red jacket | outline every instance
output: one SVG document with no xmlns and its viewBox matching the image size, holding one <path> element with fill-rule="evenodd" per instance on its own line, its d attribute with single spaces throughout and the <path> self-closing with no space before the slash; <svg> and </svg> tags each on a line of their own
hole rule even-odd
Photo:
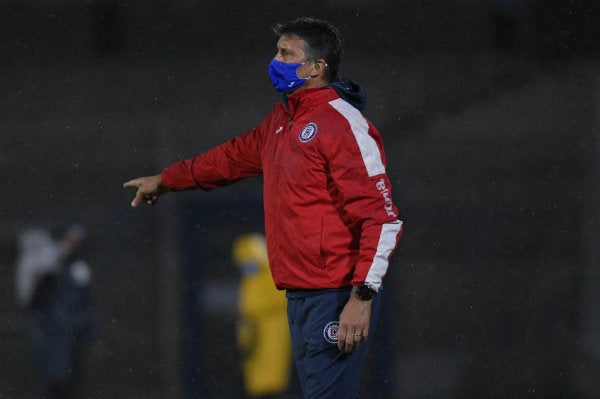
<svg viewBox="0 0 600 399">
<path fill-rule="evenodd" d="M 391 199 L 391 185 L 385 170 L 385 157 L 380 133 L 359 111 L 343 99 L 331 87 L 323 88 L 302 90 L 288 96 L 287 103 L 278 103 L 257 127 L 189 160 L 183 160 L 163 170 L 161 179 L 168 189 L 175 191 L 197 188 L 208 190 L 227 185 L 247 177 L 262 175 L 264 180 L 264 198 L 265 224 L 270 266 L 275 284 L 280 289 L 313 289 L 336 288 L 366 283 L 375 289 L 379 288 L 388 267 L 388 262 L 401 234 L 402 224 L 397 217 L 397 209 Z"/>
</svg>

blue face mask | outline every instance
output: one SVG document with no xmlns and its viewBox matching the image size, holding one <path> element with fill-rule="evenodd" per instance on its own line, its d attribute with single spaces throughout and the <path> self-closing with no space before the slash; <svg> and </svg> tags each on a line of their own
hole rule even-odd
<svg viewBox="0 0 600 399">
<path fill-rule="evenodd" d="M 269 75 L 273 83 L 275 89 L 280 92 L 288 92 L 292 91 L 304 83 L 304 82 L 310 78 L 300 78 L 297 74 L 297 69 L 305 63 L 286 63 L 274 59 L 270 61 L 269 71 Z"/>
</svg>

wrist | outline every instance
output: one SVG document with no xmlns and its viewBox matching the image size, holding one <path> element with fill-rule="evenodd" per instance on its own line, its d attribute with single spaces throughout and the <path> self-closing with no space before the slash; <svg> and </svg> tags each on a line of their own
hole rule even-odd
<svg viewBox="0 0 600 399">
<path fill-rule="evenodd" d="M 159 174 L 154 176 L 156 180 L 157 192 L 160 194 L 158 195 L 163 194 L 169 191 L 170 191 L 166 184 L 164 182 L 162 174 Z"/>
</svg>

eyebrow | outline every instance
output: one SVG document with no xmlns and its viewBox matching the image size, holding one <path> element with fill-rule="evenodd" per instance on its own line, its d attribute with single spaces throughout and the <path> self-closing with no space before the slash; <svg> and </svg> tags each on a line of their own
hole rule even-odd
<svg viewBox="0 0 600 399">
<path fill-rule="evenodd" d="M 289 47 L 284 47 L 277 45 L 276 47 L 279 53 L 280 53 L 283 55 L 285 55 L 294 54 L 294 50 Z"/>
</svg>

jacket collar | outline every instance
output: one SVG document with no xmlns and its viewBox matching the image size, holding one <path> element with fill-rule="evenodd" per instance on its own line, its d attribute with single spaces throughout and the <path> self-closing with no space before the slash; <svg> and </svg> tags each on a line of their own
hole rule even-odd
<svg viewBox="0 0 600 399">
<path fill-rule="evenodd" d="M 312 107 L 313 106 L 326 103 L 339 97 L 335 90 L 327 86 L 325 87 L 315 88 L 300 90 L 288 95 L 284 95 L 283 99 L 283 103 L 289 115 L 293 117 L 298 110 Z"/>
</svg>

